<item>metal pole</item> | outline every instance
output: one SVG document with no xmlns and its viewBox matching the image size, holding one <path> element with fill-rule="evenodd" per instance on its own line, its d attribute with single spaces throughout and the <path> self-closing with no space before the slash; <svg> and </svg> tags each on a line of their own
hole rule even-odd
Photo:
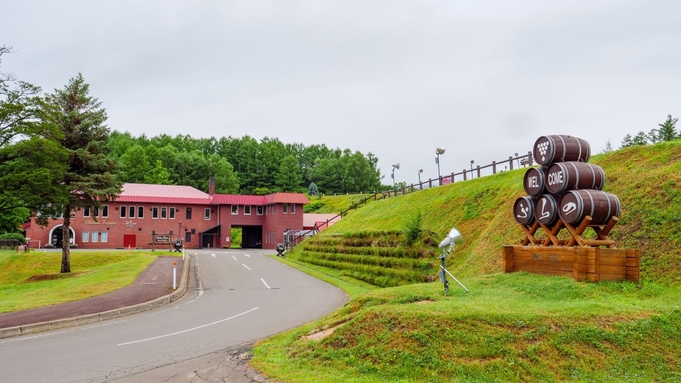
<svg viewBox="0 0 681 383">
<path fill-rule="evenodd" d="M 447 270 L 446 270 L 442 264 L 441 263 L 441 268 L 449 275 L 463 288 L 468 292 L 470 292 L 462 283 Z M 444 264 L 444 259 L 443 262 Z"/>
</svg>

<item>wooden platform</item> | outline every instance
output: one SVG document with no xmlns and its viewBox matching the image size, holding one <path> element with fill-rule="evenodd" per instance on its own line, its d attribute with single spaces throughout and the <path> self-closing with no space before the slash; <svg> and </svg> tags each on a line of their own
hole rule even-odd
<svg viewBox="0 0 681 383">
<path fill-rule="evenodd" d="M 503 246 L 503 264 L 504 272 L 524 271 L 537 274 L 550 275 L 560 275 L 571 276 L 578 281 L 587 281 L 594 282 L 610 280 L 625 280 L 639 282 L 640 258 L 639 250 L 627 249 L 607 248 L 576 246 Z"/>
</svg>

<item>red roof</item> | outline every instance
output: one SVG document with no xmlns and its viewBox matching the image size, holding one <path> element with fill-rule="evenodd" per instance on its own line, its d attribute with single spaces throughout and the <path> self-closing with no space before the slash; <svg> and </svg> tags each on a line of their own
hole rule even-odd
<svg viewBox="0 0 681 383">
<path fill-rule="evenodd" d="M 309 201 L 305 195 L 300 193 L 276 193 L 264 196 L 250 195 L 220 194 L 210 195 L 190 186 L 174 185 L 139 184 L 131 183 L 125 183 L 121 194 L 116 200 L 116 202 L 152 203 L 174 203 L 187 204 L 240 205 L 265 205 L 277 203 L 286 203 L 309 204 Z"/>
<path fill-rule="evenodd" d="M 132 183 L 127 183 L 123 185 L 123 190 L 121 194 L 115 201 L 120 202 L 155 203 L 173 203 L 196 204 L 210 204 L 211 199 L 208 194 L 189 186 L 177 185 L 136 184 Z"/>
<path fill-rule="evenodd" d="M 304 194 L 298 193 L 286 193 L 280 192 L 282 193 L 276 193 L 265 196 L 267 204 L 278 203 L 287 203 L 306 204 L 310 203 L 308 199 Z"/>
<path fill-rule="evenodd" d="M 220 194 L 216 194 L 212 196 L 212 203 L 218 205 L 265 205 L 265 196 L 249 195 Z"/>
</svg>

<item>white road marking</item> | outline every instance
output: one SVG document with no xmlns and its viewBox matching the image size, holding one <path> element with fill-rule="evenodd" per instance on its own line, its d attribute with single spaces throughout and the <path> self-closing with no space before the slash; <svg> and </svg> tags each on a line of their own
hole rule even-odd
<svg viewBox="0 0 681 383">
<path fill-rule="evenodd" d="M 233 254 L 232 257 L 234 260 L 238 260 L 237 259 Z"/>
<path fill-rule="evenodd" d="M 242 264 L 243 266 L 249 270 L 251 270 L 251 268 L 250 268 L 244 264 Z"/>
<path fill-rule="evenodd" d="M 261 278 L 261 280 L 265 286 L 269 289 L 271 289 L 271 287 L 267 284 L 263 278 Z"/>
<path fill-rule="evenodd" d="M 203 328 L 217 324 L 239 317 L 252 312 L 258 309 L 258 307 L 254 307 L 254 308 L 239 314 L 213 322 L 192 328 L 172 333 L 158 336 L 139 340 L 122 343 L 117 346 L 122 346 L 127 345 L 149 341 L 167 337 L 173 336 Z"/>
<path fill-rule="evenodd" d="M 249 254 L 245 254 L 245 253 L 243 254 L 247 257 L 251 257 L 250 256 Z"/>
<path fill-rule="evenodd" d="M 211 255 L 215 258 L 216 256 L 213 252 Z"/>
</svg>

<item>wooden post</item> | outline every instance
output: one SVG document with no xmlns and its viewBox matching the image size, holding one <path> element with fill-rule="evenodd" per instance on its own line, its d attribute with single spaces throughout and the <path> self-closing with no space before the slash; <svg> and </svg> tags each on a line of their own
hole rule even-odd
<svg viewBox="0 0 681 383">
<path fill-rule="evenodd" d="M 151 237 L 152 235 L 151 247 L 152 245 L 152 252 L 155 252 L 155 241 L 156 235 L 155 230 L 152 230 Z"/>
</svg>

